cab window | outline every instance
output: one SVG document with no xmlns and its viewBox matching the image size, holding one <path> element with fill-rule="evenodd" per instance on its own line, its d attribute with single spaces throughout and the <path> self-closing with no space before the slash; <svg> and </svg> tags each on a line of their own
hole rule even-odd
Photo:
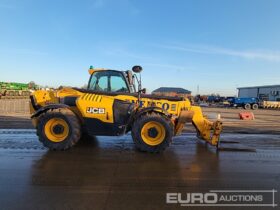
<svg viewBox="0 0 280 210">
<path fill-rule="evenodd" d="M 95 90 L 102 91 L 108 91 L 108 77 L 104 76 L 102 78 L 101 76 L 99 80 L 98 81 L 98 82 L 95 87 L 97 89 Z"/>
<path fill-rule="evenodd" d="M 128 92 L 127 86 L 125 81 L 122 75 L 120 76 L 111 76 L 110 78 L 111 92 Z"/>
<path fill-rule="evenodd" d="M 97 91 L 114 92 L 129 92 L 129 90 L 127 86 L 127 84 L 122 74 L 123 73 L 112 71 L 99 71 L 101 72 L 97 72 L 93 73 L 89 82 L 88 89 Z"/>
</svg>

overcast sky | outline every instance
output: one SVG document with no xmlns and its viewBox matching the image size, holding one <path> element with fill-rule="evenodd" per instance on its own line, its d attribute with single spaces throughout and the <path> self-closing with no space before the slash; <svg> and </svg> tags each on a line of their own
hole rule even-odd
<svg viewBox="0 0 280 210">
<path fill-rule="evenodd" d="M 162 86 L 182 87 L 192 91 L 196 94 L 198 84 L 200 93 L 219 93 L 223 95 L 232 95 L 236 93 L 236 87 L 256 85 L 265 85 L 280 84 L 280 0 L 168 0 L 72 0 L 0 0 L 0 81 L 27 82 L 34 80 L 37 84 L 55 86 L 64 85 L 81 86 L 89 81 L 87 70 L 89 66 L 126 70 L 137 64 L 142 65 L 144 70 L 142 74 L 143 85 L 150 91 Z"/>
</svg>

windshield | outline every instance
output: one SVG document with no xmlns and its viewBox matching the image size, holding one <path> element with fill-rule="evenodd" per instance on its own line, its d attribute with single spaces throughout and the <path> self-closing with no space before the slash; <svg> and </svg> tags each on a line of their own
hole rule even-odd
<svg viewBox="0 0 280 210">
<path fill-rule="evenodd" d="M 93 73 L 93 74 L 90 79 L 88 87 L 89 90 L 101 91 L 110 92 L 129 92 L 129 89 L 122 73 L 121 72 L 111 71 L 101 71 Z"/>
</svg>

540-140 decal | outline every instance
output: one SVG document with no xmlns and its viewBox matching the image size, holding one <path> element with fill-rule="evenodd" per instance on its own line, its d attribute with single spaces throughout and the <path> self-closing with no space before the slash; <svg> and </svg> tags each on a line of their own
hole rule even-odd
<svg viewBox="0 0 280 210">
<path fill-rule="evenodd" d="M 95 114 L 105 114 L 105 108 L 88 107 L 87 107 L 86 109 L 86 113 Z M 167 111 L 170 109 L 170 105 L 167 103 L 156 103 L 158 104 L 153 104 L 159 106 L 163 109 Z M 176 111 L 176 104 L 171 104 L 171 111 Z M 143 107 L 144 103 L 143 101 L 140 101 L 140 107 Z M 134 103 L 133 100 L 132 103 Z"/>
<path fill-rule="evenodd" d="M 140 107 L 144 107 L 147 106 L 147 107 L 151 106 L 155 106 L 160 107 L 164 110 L 169 111 L 169 110 L 174 111 L 176 111 L 176 104 L 171 104 L 171 107 L 169 103 L 156 102 L 150 101 L 140 101 Z M 130 102 L 135 103 L 138 101 L 133 100 Z"/>
</svg>

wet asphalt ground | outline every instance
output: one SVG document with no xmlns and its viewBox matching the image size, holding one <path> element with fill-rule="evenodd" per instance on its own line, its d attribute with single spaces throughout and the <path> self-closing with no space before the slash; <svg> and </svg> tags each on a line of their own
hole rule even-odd
<svg viewBox="0 0 280 210">
<path fill-rule="evenodd" d="M 250 134 L 222 134 L 222 147 L 220 151 L 197 140 L 194 134 L 185 134 L 175 138 L 173 144 L 164 152 L 160 154 L 150 154 L 138 152 L 135 148 L 130 135 L 119 137 L 109 137 L 85 138 L 76 146 L 70 150 L 61 152 L 49 151 L 43 147 L 38 140 L 34 130 L 0 129 L 0 209 L 114 209 L 220 209 L 274 209 L 272 207 L 182 207 L 178 204 L 166 204 L 166 193 L 184 193 L 207 192 L 211 190 L 278 190 L 275 194 L 275 203 L 279 205 L 280 185 L 280 135 Z"/>
</svg>

